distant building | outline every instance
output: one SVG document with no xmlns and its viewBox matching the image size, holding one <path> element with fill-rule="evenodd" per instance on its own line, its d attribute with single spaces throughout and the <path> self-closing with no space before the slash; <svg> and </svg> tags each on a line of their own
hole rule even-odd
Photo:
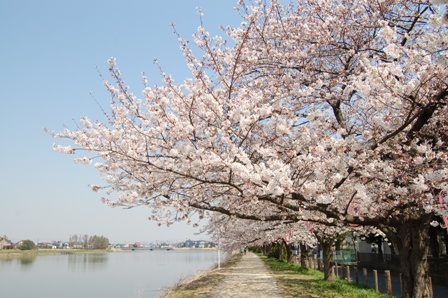
<svg viewBox="0 0 448 298">
<path fill-rule="evenodd" d="M 4 239 L 0 240 L 0 249 L 12 249 L 14 247 L 13 243 L 9 240 L 2 238 Z"/>
<path fill-rule="evenodd" d="M 37 243 L 37 245 L 36 245 L 38 249 L 50 249 L 52 248 L 52 244 L 47 242 L 48 243 L 39 242 L 41 243 Z"/>
<path fill-rule="evenodd" d="M 194 248 L 195 246 L 195 241 L 190 240 L 186 240 L 184 243 L 183 247 L 188 248 Z"/>
<path fill-rule="evenodd" d="M 215 244 L 212 242 L 208 242 L 204 240 L 199 240 L 195 241 L 191 240 L 187 240 L 184 242 L 179 244 L 178 247 L 189 248 L 210 248 L 215 247 Z"/>
</svg>

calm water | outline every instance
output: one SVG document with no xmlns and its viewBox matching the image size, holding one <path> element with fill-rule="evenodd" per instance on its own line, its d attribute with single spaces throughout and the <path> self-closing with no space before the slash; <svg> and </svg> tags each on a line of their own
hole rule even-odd
<svg viewBox="0 0 448 298">
<path fill-rule="evenodd" d="M 217 251 L 151 251 L 132 251 L 112 253 L 94 254 L 52 255 L 30 257 L 26 258 L 0 259 L 0 297 L 16 298 L 31 297 L 60 298 L 101 297 L 122 298 L 151 298 L 160 297 L 164 288 L 170 287 L 181 279 L 210 268 L 217 263 Z"/>
</svg>

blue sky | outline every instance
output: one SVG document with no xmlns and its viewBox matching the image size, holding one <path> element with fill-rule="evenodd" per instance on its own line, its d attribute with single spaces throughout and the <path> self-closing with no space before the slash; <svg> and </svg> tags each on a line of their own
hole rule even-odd
<svg viewBox="0 0 448 298">
<path fill-rule="evenodd" d="M 136 94 L 141 92 L 141 73 L 145 71 L 150 85 L 160 83 L 157 69 L 153 64 L 153 59 L 158 59 L 160 65 L 179 82 L 189 76 L 170 23 L 174 23 L 183 37 L 190 38 L 200 24 L 195 7 L 202 7 L 204 25 L 213 35 L 219 34 L 218 25 L 237 25 L 241 21 L 238 14 L 233 10 L 237 1 L 221 0 L 217 1 L 203 0 L 131 0 L 127 1 L 107 0 L 79 0 L 75 1 L 59 0 L 0 0 L 0 127 L 1 136 L 0 155 L 0 233 L 15 241 L 26 239 L 38 241 L 66 240 L 72 234 L 104 235 L 114 242 L 154 241 L 159 240 L 181 241 L 188 238 L 197 239 L 207 237 L 194 235 L 198 230 L 181 223 L 168 228 L 158 228 L 155 223 L 146 219 L 151 211 L 143 207 L 127 210 L 109 208 L 101 203 L 100 194 L 91 191 L 87 184 L 100 184 L 101 180 L 92 166 L 75 165 L 71 156 L 53 152 L 52 145 L 56 141 L 44 132 L 44 127 L 58 132 L 66 125 L 73 128 L 75 122 L 82 116 L 88 116 L 91 120 L 102 119 L 99 108 L 93 99 L 92 94 L 104 107 L 108 106 L 109 98 L 95 67 L 107 76 L 107 59 L 114 55 L 125 80 Z"/>
</svg>

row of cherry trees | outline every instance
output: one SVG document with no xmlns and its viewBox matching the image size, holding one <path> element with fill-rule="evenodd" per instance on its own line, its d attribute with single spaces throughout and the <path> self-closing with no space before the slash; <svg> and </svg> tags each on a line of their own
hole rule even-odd
<svg viewBox="0 0 448 298">
<path fill-rule="evenodd" d="M 71 154 L 86 152 L 85 156 L 76 157 L 75 162 L 90 164 L 94 156 L 102 159 L 93 166 L 104 176 L 107 186 L 91 185 L 94 191 L 107 191 L 103 201 L 111 206 L 148 206 L 152 211 L 151 218 L 169 224 L 183 220 L 189 221 L 192 213 L 199 212 L 199 218 L 212 214 L 221 214 L 212 220 L 208 228 L 224 237 L 229 246 L 249 238 L 255 241 L 269 241 L 278 235 L 316 241 L 310 235 L 309 223 L 315 225 L 314 236 L 331 248 L 331 235 L 354 227 L 380 230 L 394 244 L 401 259 L 403 297 L 429 297 L 427 269 L 428 231 L 435 214 L 448 215 L 438 202 L 439 193 L 448 187 L 447 49 L 448 41 L 447 22 L 442 1 L 414 0 L 355 0 L 351 1 L 303 0 L 284 5 L 274 1 L 239 2 L 238 10 L 242 19 L 240 26 L 222 28 L 225 36 L 211 37 L 202 26 L 194 36 L 195 47 L 201 50 L 202 56 L 194 56 L 188 41 L 178 36 L 181 49 L 192 76 L 179 84 L 162 72 L 163 86 L 145 87 L 140 98 L 126 86 L 113 58 L 108 61 L 114 83 L 104 82 L 113 99 L 104 122 L 91 122 L 86 116 L 80 120 L 80 128 L 51 134 L 57 138 L 69 138 L 75 146 L 54 145 L 55 150 Z M 326 272 L 330 274 L 331 263 L 327 259 Z"/>
</svg>

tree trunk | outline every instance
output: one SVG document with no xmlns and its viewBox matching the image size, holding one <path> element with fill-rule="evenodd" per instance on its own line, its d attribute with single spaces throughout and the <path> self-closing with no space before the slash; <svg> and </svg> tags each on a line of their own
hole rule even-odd
<svg viewBox="0 0 448 298">
<path fill-rule="evenodd" d="M 443 229 L 444 237 L 445 250 L 445 254 L 447 254 L 448 256 L 448 231 L 445 229 Z"/>
<path fill-rule="evenodd" d="M 292 249 L 293 251 L 292 245 L 285 242 L 287 256 L 286 258 L 287 262 L 292 262 Z"/>
<path fill-rule="evenodd" d="M 320 243 L 321 244 L 323 253 L 324 279 L 330 281 L 335 281 L 336 277 L 334 271 L 333 267 L 334 269 L 333 253 L 332 246 L 334 242 L 334 238 L 327 236 L 320 236 L 316 235 L 316 236 Z"/>
<path fill-rule="evenodd" d="M 387 233 L 390 240 L 395 241 L 398 249 L 401 269 L 402 291 L 402 298 L 430 298 L 431 289 L 429 289 L 429 279 L 428 272 L 429 268 L 427 258 L 429 239 L 429 216 L 423 216 L 417 221 L 408 221 L 403 223 L 396 229 L 397 233 Z"/>
<path fill-rule="evenodd" d="M 278 253 L 277 257 L 279 261 L 280 260 L 284 259 L 284 244 L 285 244 L 282 238 L 281 240 L 279 240 L 277 244 L 278 248 Z"/>
<path fill-rule="evenodd" d="M 273 245 L 270 243 L 264 246 L 264 252 L 265 250 L 264 254 L 267 255 L 273 250 Z"/>
<path fill-rule="evenodd" d="M 342 244 L 344 239 L 339 237 L 335 240 L 335 250 L 338 251 L 342 250 Z"/>
<path fill-rule="evenodd" d="M 354 253 L 355 257 L 355 262 L 357 266 L 359 263 L 358 251 L 357 242 L 357 237 L 356 237 L 354 232 L 352 232 L 353 246 Z"/>
<path fill-rule="evenodd" d="M 439 240 L 438 233 L 439 235 L 438 229 L 434 227 L 430 227 L 429 229 L 430 243 L 430 251 L 433 258 L 439 258 Z"/>
<path fill-rule="evenodd" d="M 383 237 L 377 237 L 377 241 L 376 241 L 377 243 L 376 244 L 378 248 L 377 253 L 379 254 L 383 254 L 383 248 L 382 250 L 383 242 Z"/>
<path fill-rule="evenodd" d="M 307 258 L 307 254 L 306 245 L 305 243 L 300 242 L 300 261 L 301 267 L 306 268 L 307 266 L 306 262 Z"/>
<path fill-rule="evenodd" d="M 396 245 L 392 243 L 393 244 L 389 246 L 391 250 L 391 255 L 396 255 Z"/>
</svg>

